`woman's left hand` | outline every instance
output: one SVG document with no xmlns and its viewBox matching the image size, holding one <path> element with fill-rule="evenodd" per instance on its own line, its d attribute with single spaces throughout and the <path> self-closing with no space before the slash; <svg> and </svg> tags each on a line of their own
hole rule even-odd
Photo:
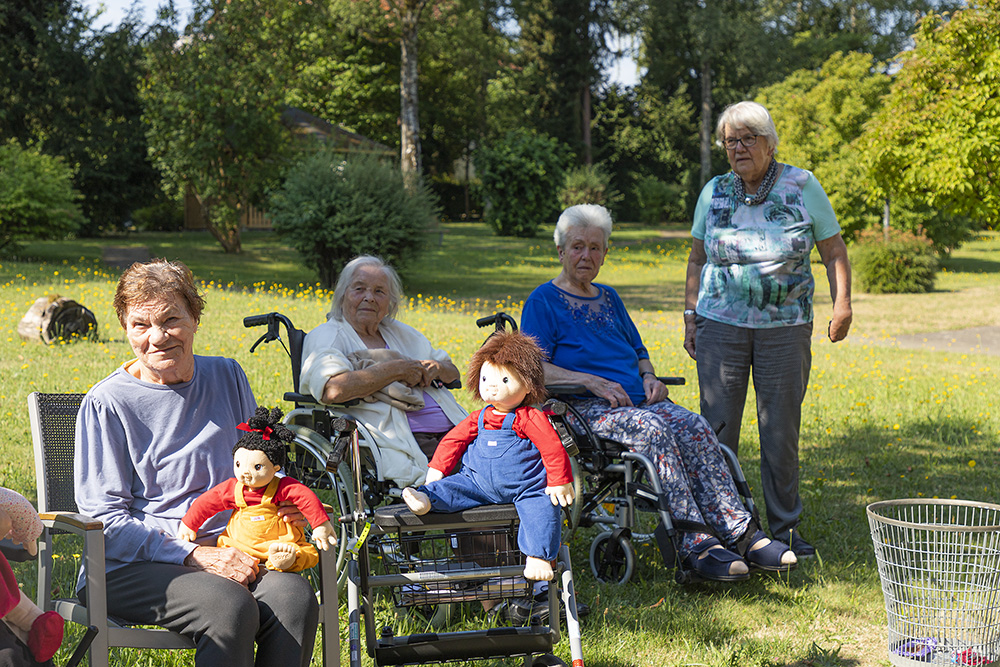
<svg viewBox="0 0 1000 667">
<path fill-rule="evenodd" d="M 835 343 L 847 337 L 852 320 L 852 309 L 849 305 L 845 307 L 835 307 L 833 317 L 830 321 L 828 328 L 828 335 L 831 341 Z"/>
<path fill-rule="evenodd" d="M 664 400 L 668 397 L 668 387 L 653 376 L 649 375 L 643 375 L 643 385 L 647 404 L 652 404 L 660 402 Z"/>
<path fill-rule="evenodd" d="M 284 500 L 277 503 L 278 507 L 277 512 L 278 516 L 286 522 L 294 525 L 299 528 L 306 528 L 309 524 L 305 517 L 296 505 L 290 500 Z"/>
</svg>

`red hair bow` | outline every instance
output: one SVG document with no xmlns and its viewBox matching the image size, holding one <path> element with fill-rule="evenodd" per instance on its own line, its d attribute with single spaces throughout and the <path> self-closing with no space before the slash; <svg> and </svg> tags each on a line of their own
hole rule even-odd
<svg viewBox="0 0 1000 667">
<path fill-rule="evenodd" d="M 273 432 L 272 427 L 268 426 L 263 429 L 255 429 L 250 427 L 248 423 L 244 422 L 237 425 L 237 429 L 240 430 L 250 432 L 258 432 L 262 434 L 262 439 L 266 441 L 270 440 L 270 437 Z"/>
</svg>

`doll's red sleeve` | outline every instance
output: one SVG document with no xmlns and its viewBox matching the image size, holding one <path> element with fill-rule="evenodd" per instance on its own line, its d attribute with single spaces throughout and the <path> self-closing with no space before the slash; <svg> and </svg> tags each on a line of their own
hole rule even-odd
<svg viewBox="0 0 1000 667">
<path fill-rule="evenodd" d="M 527 438 L 539 449 L 547 474 L 547 486 L 556 486 L 572 483 L 573 477 L 569 457 L 559 437 L 542 411 L 528 406 L 522 406 L 515 411 L 514 430 L 523 438 Z"/>
<path fill-rule="evenodd" d="M 204 522 L 219 512 L 236 508 L 234 492 L 236 482 L 236 478 L 230 478 L 225 481 L 206 491 L 197 498 L 184 516 L 182 522 L 189 528 L 197 532 Z"/>
<path fill-rule="evenodd" d="M 446 434 L 439 443 L 428 466 L 441 472 L 446 476 L 452 473 L 458 466 L 467 448 L 475 439 L 478 433 L 478 419 L 480 411 L 476 411 L 470 414 Z"/>
<path fill-rule="evenodd" d="M 287 476 L 281 478 L 274 497 L 274 501 L 291 500 L 307 519 L 314 529 L 330 519 L 321 502 L 314 492 L 296 479 Z"/>
<path fill-rule="evenodd" d="M 7 615 L 20 601 L 20 589 L 14 575 L 13 571 L 4 555 L 0 553 L 0 618 Z"/>
</svg>

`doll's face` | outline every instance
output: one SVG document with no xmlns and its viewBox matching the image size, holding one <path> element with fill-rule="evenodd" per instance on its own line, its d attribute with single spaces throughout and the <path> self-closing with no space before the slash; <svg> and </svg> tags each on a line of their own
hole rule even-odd
<svg viewBox="0 0 1000 667">
<path fill-rule="evenodd" d="M 493 405 L 497 412 L 510 412 L 520 406 L 528 392 L 519 375 L 504 366 L 495 365 L 488 361 L 483 363 L 480 373 L 479 392 L 483 400 Z"/>
<path fill-rule="evenodd" d="M 262 451 L 241 448 L 234 453 L 234 473 L 236 478 L 246 486 L 256 489 L 267 485 L 279 470 L 280 466 L 274 465 Z"/>
</svg>

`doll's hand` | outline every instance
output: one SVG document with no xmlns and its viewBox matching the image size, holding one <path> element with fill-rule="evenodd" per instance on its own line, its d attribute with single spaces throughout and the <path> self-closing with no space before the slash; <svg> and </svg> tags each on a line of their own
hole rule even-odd
<svg viewBox="0 0 1000 667">
<path fill-rule="evenodd" d="M 568 506 L 574 501 L 575 495 L 572 484 L 564 484 L 564 485 L 545 487 L 544 493 L 548 494 L 553 505 L 558 506 Z"/>
<path fill-rule="evenodd" d="M 329 520 L 312 530 L 312 539 L 318 548 L 325 551 L 330 547 L 336 546 L 337 540 L 334 530 Z"/>
<path fill-rule="evenodd" d="M 429 468 L 424 483 L 427 484 L 441 480 L 445 476 L 443 472 L 433 468 Z"/>
<path fill-rule="evenodd" d="M 177 538 L 187 542 L 194 542 L 197 537 L 197 532 L 188 527 L 187 525 L 182 522 L 177 533 Z"/>
</svg>

